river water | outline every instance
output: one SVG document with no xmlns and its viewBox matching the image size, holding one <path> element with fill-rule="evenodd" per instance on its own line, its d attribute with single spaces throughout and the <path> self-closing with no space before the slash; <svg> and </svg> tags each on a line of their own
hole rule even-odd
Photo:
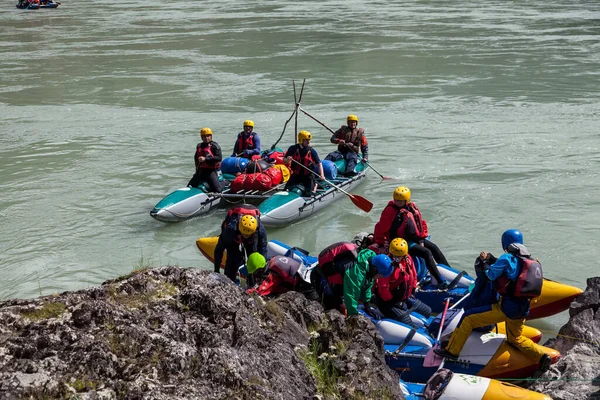
<svg viewBox="0 0 600 400">
<path fill-rule="evenodd" d="M 382 181 L 374 172 L 356 192 L 376 204 L 369 215 L 361 211 L 346 199 L 313 217 L 285 229 L 270 230 L 268 236 L 316 252 L 332 242 L 352 238 L 356 231 L 371 231 L 396 185 L 408 185 L 430 226 L 432 237 L 455 267 L 472 271 L 472 262 L 482 249 L 500 254 L 499 237 L 505 228 L 520 228 L 531 251 L 542 261 L 546 277 L 583 288 L 587 278 L 597 274 L 600 214 L 599 142 L 600 112 L 600 4 L 596 1 L 400 1 L 236 1 L 204 2 L 137 0 L 95 2 L 93 7 L 67 0 L 56 10 L 22 11 L 4 3 L 0 20 L 0 299 L 32 297 L 94 286 L 144 265 L 212 268 L 195 247 L 195 238 L 218 233 L 224 210 L 183 223 L 165 224 L 153 220 L 148 213 L 165 194 L 186 184 L 193 172 L 192 157 L 202 126 L 212 127 L 215 140 L 229 153 L 244 119 L 253 119 L 265 147 L 275 143 L 294 106 L 292 79 L 307 81 L 301 105 L 332 128 L 340 127 L 348 113 L 357 114 L 370 142 L 372 165 L 382 174 L 396 179 Z M 333 149 L 327 131 L 303 115 L 298 126 L 314 133 L 314 146 L 322 156 Z M 537 324 L 554 331 L 568 318 L 566 312 Z M 293 125 L 279 145 L 284 148 L 293 141 Z"/>
</svg>

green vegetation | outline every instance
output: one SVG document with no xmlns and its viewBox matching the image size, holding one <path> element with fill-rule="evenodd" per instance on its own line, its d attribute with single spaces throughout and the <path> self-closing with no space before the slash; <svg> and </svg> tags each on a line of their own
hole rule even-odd
<svg viewBox="0 0 600 400">
<path fill-rule="evenodd" d="M 279 326 L 282 326 L 284 321 L 284 317 L 285 315 L 283 311 L 280 307 L 275 301 L 271 300 L 270 300 L 265 303 L 265 307 L 269 313 L 271 313 L 275 318 Z"/>
<path fill-rule="evenodd" d="M 159 281 L 152 282 L 148 282 L 149 287 L 150 285 L 155 284 L 154 288 L 149 288 L 144 292 L 132 293 L 122 292 L 118 292 L 118 284 L 110 284 L 107 290 L 109 299 L 114 302 L 122 305 L 128 308 L 139 308 L 155 300 L 171 297 L 178 293 L 178 288 L 174 285 L 167 282 Z"/>
<path fill-rule="evenodd" d="M 22 316 L 31 320 L 36 321 L 48 319 L 53 318 L 57 318 L 64 313 L 67 309 L 66 305 L 62 303 L 58 302 L 43 302 L 41 307 L 35 310 L 31 311 L 23 311 Z"/>
<path fill-rule="evenodd" d="M 314 379 L 317 386 L 317 392 L 327 399 L 340 399 L 341 397 L 337 384 L 339 373 L 333 362 L 332 357 L 326 353 L 320 353 L 320 344 L 313 340 L 309 345 L 308 349 L 302 349 L 298 350 L 298 354 L 303 361 L 308 371 Z"/>
<path fill-rule="evenodd" d="M 86 378 L 81 378 L 83 379 L 76 379 L 69 384 L 76 392 L 86 392 L 90 390 L 95 390 L 97 383 Z"/>
</svg>

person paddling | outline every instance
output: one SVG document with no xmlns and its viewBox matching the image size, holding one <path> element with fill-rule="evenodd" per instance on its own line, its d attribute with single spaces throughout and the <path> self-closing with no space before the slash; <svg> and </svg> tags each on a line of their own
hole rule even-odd
<svg viewBox="0 0 600 400">
<path fill-rule="evenodd" d="M 346 167 L 343 176 L 352 176 L 356 175 L 355 168 L 358 162 L 359 152 L 362 153 L 362 160 L 368 161 L 368 144 L 363 128 L 357 128 L 358 122 L 358 117 L 353 114 L 347 116 L 347 125 L 342 125 L 331 137 L 330 142 L 339 145 L 337 150 L 327 155 L 326 160 L 335 161 L 343 159 L 346 161 Z"/>
</svg>

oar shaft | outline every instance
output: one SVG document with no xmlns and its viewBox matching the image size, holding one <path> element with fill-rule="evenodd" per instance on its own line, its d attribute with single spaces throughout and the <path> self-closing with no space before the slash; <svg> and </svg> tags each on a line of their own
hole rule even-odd
<svg viewBox="0 0 600 400">
<path fill-rule="evenodd" d="M 330 181 L 326 179 L 323 180 L 326 182 L 337 189 L 351 197 L 355 195 L 348 192 L 342 188 L 336 185 Z M 297 164 L 303 168 L 310 172 L 314 175 L 322 179 L 320 175 L 313 171 L 309 168 L 302 164 L 292 158 L 291 157 L 291 161 Z"/>
</svg>

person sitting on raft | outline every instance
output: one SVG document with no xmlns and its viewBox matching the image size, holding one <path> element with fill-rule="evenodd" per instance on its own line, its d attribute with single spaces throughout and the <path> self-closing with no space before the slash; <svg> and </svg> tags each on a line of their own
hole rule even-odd
<svg viewBox="0 0 600 400">
<path fill-rule="evenodd" d="M 200 132 L 202 142 L 197 144 L 195 156 L 194 157 L 196 172 L 188 183 L 189 187 L 197 187 L 202 183 L 207 183 L 212 193 L 222 193 L 222 186 L 219 181 L 217 172 L 220 168 L 222 157 L 221 149 L 217 142 L 212 140 L 213 134 L 211 128 L 202 128 Z"/>
<path fill-rule="evenodd" d="M 251 120 L 245 120 L 243 124 L 243 130 L 238 134 L 233 150 L 232 157 L 242 157 L 250 159 L 256 155 L 260 155 L 260 147 L 261 149 L 260 139 L 257 133 L 253 131 L 254 127 L 254 122 Z"/>
<path fill-rule="evenodd" d="M 315 149 L 310 146 L 310 142 L 312 138 L 312 134 L 307 131 L 303 130 L 298 133 L 298 143 L 289 147 L 284 156 L 284 163 L 292 172 L 291 176 L 283 189 L 288 190 L 297 185 L 303 186 L 305 195 L 313 195 L 316 193 L 317 185 L 314 178 L 315 173 L 313 173 L 315 166 L 318 166 L 319 173 L 318 174 L 322 180 L 325 180 L 323 168 L 321 161 Z"/>
<path fill-rule="evenodd" d="M 346 167 L 343 176 L 352 176 L 356 175 L 355 168 L 358 162 L 359 152 L 362 152 L 362 160 L 368 161 L 368 144 L 363 128 L 357 128 L 358 122 L 358 117 L 352 114 L 347 116 L 347 125 L 343 125 L 331 136 L 330 142 L 338 145 L 338 150 L 328 154 L 325 160 L 329 160 L 334 162 L 343 159 L 346 161 Z"/>
<path fill-rule="evenodd" d="M 439 289 L 446 289 L 448 285 L 446 281 L 442 278 L 435 262 L 450 266 L 441 250 L 432 242 L 428 238 L 428 229 L 427 224 L 416 204 L 410 201 L 411 192 L 408 188 L 404 186 L 397 187 L 393 194 L 393 200 L 389 202 L 382 212 L 379 220 L 375 226 L 374 231 L 375 242 L 381 246 L 387 247 L 392 240 L 398 237 L 403 238 L 409 243 L 409 254 L 413 257 L 421 257 L 425 260 L 426 266 L 431 275 L 437 282 Z"/>
<path fill-rule="evenodd" d="M 403 238 L 394 238 L 390 244 L 389 249 L 389 255 L 392 260 L 394 269 L 392 273 L 389 277 L 383 277 L 375 280 L 375 286 L 376 302 L 385 317 L 396 320 L 408 325 L 413 325 L 410 315 L 411 312 L 416 312 L 427 318 L 431 315 L 431 308 L 413 296 L 418 283 L 416 270 L 412 258 L 408 253 L 408 244 Z"/>
</svg>

